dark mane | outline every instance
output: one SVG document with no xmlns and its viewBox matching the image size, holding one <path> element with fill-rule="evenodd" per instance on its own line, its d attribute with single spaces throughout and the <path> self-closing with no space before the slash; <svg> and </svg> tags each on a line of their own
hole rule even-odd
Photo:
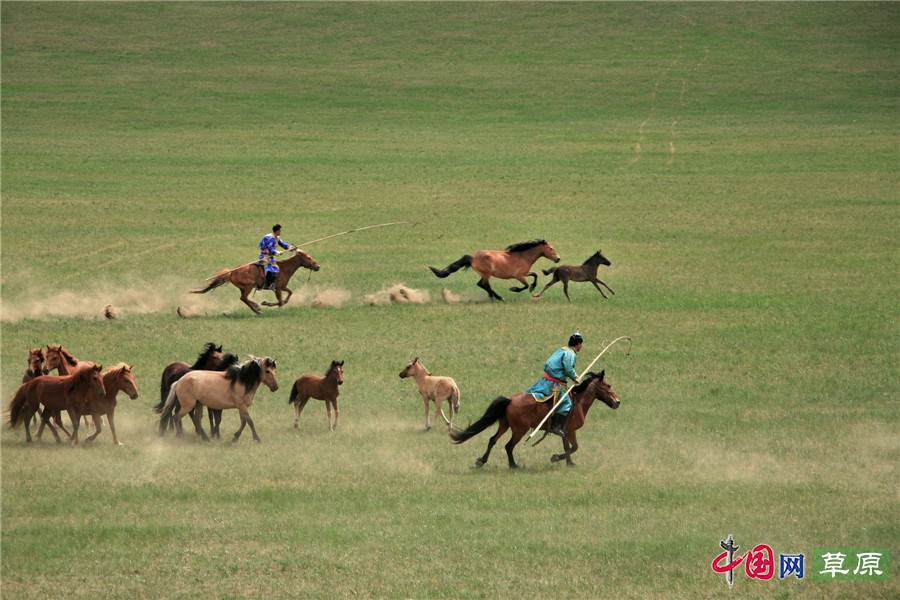
<svg viewBox="0 0 900 600">
<path fill-rule="evenodd" d="M 547 243 L 545 239 L 535 239 L 530 241 L 514 244 L 507 247 L 506 250 L 508 252 L 522 252 L 528 250 L 537 246 L 543 245 Z"/>
<path fill-rule="evenodd" d="M 572 390 L 572 394 L 575 395 L 580 394 L 585 391 L 592 381 L 602 375 L 594 372 L 588 372 L 585 376 L 581 383 L 577 384 Z"/>
<path fill-rule="evenodd" d="M 223 356 L 218 365 L 212 370 L 217 371 L 224 371 L 232 366 L 237 365 L 239 361 L 239 357 L 237 355 L 229 353 L 223 354 Z"/>
<path fill-rule="evenodd" d="M 338 361 L 332 360 L 331 364 L 325 373 L 324 377 L 328 377 L 333 371 L 336 365 L 337 366 L 342 366 L 343 363 Z"/>
<path fill-rule="evenodd" d="M 242 365 L 235 365 L 228 367 L 225 373 L 225 379 L 231 381 L 232 388 L 238 382 L 248 390 L 259 383 L 261 378 L 262 369 L 258 362 L 254 360 L 250 360 Z"/>
<path fill-rule="evenodd" d="M 587 265 L 591 264 L 595 261 L 599 260 L 601 253 L 600 251 L 597 251 L 582 263 L 582 265 Z"/>
<path fill-rule="evenodd" d="M 215 352 L 222 352 L 222 346 L 215 347 L 217 346 L 213 343 L 207 343 L 203 352 L 199 355 L 197 360 L 190 368 L 195 370 L 200 369 L 204 366 L 211 355 Z"/>
</svg>

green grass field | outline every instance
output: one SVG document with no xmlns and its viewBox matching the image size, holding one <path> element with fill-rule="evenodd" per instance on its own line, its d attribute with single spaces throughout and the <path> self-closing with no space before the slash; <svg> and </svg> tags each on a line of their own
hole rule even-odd
<svg viewBox="0 0 900 600">
<path fill-rule="evenodd" d="M 22 430 L 2 429 L 2 593 L 5 598 L 720 598 L 730 594 L 724 577 L 710 568 L 728 534 L 745 550 L 767 543 L 776 555 L 804 553 L 807 576 L 753 580 L 739 566 L 731 593 L 740 598 L 897 598 L 897 567 L 888 581 L 815 581 L 811 559 L 815 548 L 887 548 L 899 556 L 898 499 L 898 100 L 900 4 L 892 3 L 2 3 L 2 398 L 7 403 L 21 380 L 28 349 L 60 342 L 82 360 L 133 364 L 141 397 L 120 397 L 115 424 L 125 447 L 114 447 L 108 430 L 83 449 L 44 439 L 28 446 Z M 623 403 L 617 412 L 597 404 L 580 433 L 574 469 L 548 462 L 559 441 L 516 449 L 521 471 L 508 471 L 501 442 L 484 468 L 473 468 L 493 429 L 457 447 L 439 426 L 427 433 L 416 385 L 397 374 L 416 355 L 436 374 L 454 376 L 462 391 L 461 426 L 478 418 L 493 398 L 525 390 L 577 326 L 586 335 L 579 371 L 614 337 L 633 337 L 630 357 L 618 345 L 598 361 Z M 223 442 L 157 436 L 153 412 L 164 365 L 194 359 L 208 340 L 238 354 L 276 357 L 281 390 L 260 390 L 251 411 L 263 443 L 228 441 L 239 420 L 226 411 Z M 493 280 L 505 303 L 443 302 L 442 287 L 466 301 L 484 298 L 470 270 L 439 281 L 425 267 L 540 236 L 550 241 L 566 264 L 579 264 L 599 248 L 613 263 L 599 274 L 617 293 L 606 301 L 589 284 L 551 287 L 539 303 Z M 420 223 L 356 232 L 305 247 L 323 269 L 295 274 L 291 304 L 253 316 L 230 285 L 202 297 L 185 293 L 217 271 L 255 260 L 258 240 L 277 221 L 295 245 L 354 228 L 396 221 Z M 333 358 L 346 361 L 339 429 L 328 432 L 323 404 L 312 400 L 296 430 L 287 398 L 294 378 L 324 371 Z M 370 305 L 368 296 L 402 283 L 426 297 L 422 303 Z M 119 318 L 101 317 L 111 303 Z"/>
</svg>

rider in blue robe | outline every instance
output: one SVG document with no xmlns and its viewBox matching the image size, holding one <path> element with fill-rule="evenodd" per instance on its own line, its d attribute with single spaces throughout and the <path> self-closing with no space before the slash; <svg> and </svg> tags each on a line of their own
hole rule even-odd
<svg viewBox="0 0 900 600">
<path fill-rule="evenodd" d="M 288 244 L 280 239 L 281 231 L 281 226 L 277 224 L 273 226 L 273 233 L 265 235 L 259 243 L 260 253 L 258 263 L 264 266 L 266 278 L 262 288 L 275 290 L 275 283 L 279 269 L 275 260 L 275 256 L 279 253 L 278 246 L 287 250 L 295 249 L 295 246 Z"/>
<path fill-rule="evenodd" d="M 575 371 L 576 355 L 582 349 L 583 339 L 580 333 L 575 333 L 569 339 L 568 346 L 559 349 L 548 358 L 544 366 L 544 375 L 533 385 L 525 391 L 538 400 L 548 397 L 552 397 L 549 402 L 555 403 L 565 391 L 567 378 L 578 383 L 578 376 Z M 548 429 L 552 433 L 563 436 L 565 424 L 572 407 L 571 397 L 567 396 L 555 410 Z"/>
</svg>

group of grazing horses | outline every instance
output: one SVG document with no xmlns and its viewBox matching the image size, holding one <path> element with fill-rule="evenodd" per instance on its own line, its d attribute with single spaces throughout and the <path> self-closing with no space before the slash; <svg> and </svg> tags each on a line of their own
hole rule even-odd
<svg viewBox="0 0 900 600">
<path fill-rule="evenodd" d="M 30 429 L 32 417 L 40 415 L 40 425 L 34 437 L 39 439 L 45 426 L 50 430 L 57 442 L 62 440 L 51 422 L 51 418 L 75 446 L 79 444 L 78 429 L 82 418 L 93 417 L 95 432 L 84 440 L 93 441 L 102 432 L 102 417 L 106 417 L 115 444 L 122 445 L 115 431 L 114 414 L 118 391 L 122 391 L 135 400 L 138 394 L 131 367 L 122 362 L 103 372 L 102 365 L 76 359 L 62 345 L 48 345 L 46 355 L 41 347 L 29 350 L 28 365 L 21 385 L 16 391 L 8 407 L 8 423 L 13 430 L 24 424 L 28 443 L 32 441 Z M 71 421 L 71 432 L 62 424 L 61 411 L 66 411 Z M 48 375 L 53 370 L 57 370 L 58 376 Z"/>
<path fill-rule="evenodd" d="M 531 270 L 535 262 L 542 257 L 557 263 L 561 258 L 545 239 L 535 239 L 530 241 L 510 245 L 503 251 L 482 250 L 472 255 L 466 254 L 443 269 L 429 268 L 438 278 L 444 278 L 461 269 L 472 268 L 480 277 L 477 285 L 486 291 L 491 300 L 504 300 L 491 287 L 489 281 L 492 277 L 502 279 L 515 279 L 521 283 L 521 287 L 511 287 L 510 291 L 519 292 L 526 290 L 533 292 L 536 287 L 538 274 Z M 260 314 L 262 306 L 284 306 L 289 300 L 293 292 L 287 285 L 294 273 L 301 267 L 317 272 L 321 267 L 307 252 L 294 248 L 292 257 L 277 262 L 279 270 L 274 287 L 276 302 L 265 301 L 259 304 L 249 299 L 251 292 L 262 288 L 265 278 L 263 266 L 257 262 L 248 263 L 235 268 L 223 270 L 206 280 L 210 282 L 203 288 L 191 290 L 191 293 L 204 294 L 230 282 L 240 290 L 240 299 L 256 314 Z M 551 281 L 534 297 L 539 300 L 548 288 L 558 282 L 562 281 L 565 297 L 571 301 L 568 292 L 568 282 L 591 282 L 605 299 L 607 296 L 600 287 L 601 283 L 611 293 L 615 293 L 608 285 L 597 277 L 597 267 L 601 265 L 610 266 L 611 262 L 598 251 L 579 266 L 565 265 L 543 270 L 544 275 L 552 275 Z"/>
</svg>

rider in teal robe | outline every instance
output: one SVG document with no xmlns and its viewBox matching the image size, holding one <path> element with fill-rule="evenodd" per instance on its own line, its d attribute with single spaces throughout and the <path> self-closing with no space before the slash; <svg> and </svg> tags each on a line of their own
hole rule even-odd
<svg viewBox="0 0 900 600">
<path fill-rule="evenodd" d="M 578 332 L 570 337 L 568 346 L 559 349 L 548 358 L 544 366 L 544 375 L 533 385 L 525 391 L 531 394 L 537 400 L 550 396 L 555 396 L 550 402 L 555 402 L 565 391 L 567 378 L 577 383 L 579 377 L 575 371 L 576 355 L 581 349 L 583 344 L 583 338 Z M 564 428 L 568 415 L 572 408 L 571 396 L 567 396 L 555 410 L 549 428 L 550 432 L 560 435 L 564 435 Z"/>
</svg>

